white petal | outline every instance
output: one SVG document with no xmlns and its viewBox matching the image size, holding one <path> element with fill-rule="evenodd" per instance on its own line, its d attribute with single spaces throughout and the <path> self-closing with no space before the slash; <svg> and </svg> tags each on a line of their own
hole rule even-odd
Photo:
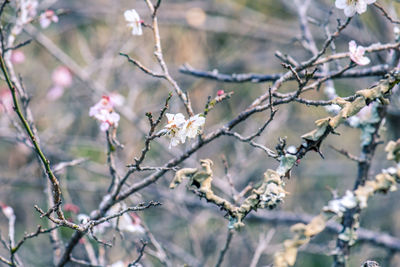
<svg viewBox="0 0 400 267">
<path fill-rule="evenodd" d="M 45 29 L 49 27 L 51 23 L 51 20 L 45 17 L 44 18 L 40 18 L 39 21 L 42 29 Z"/>
<path fill-rule="evenodd" d="M 166 115 L 168 122 L 172 121 L 174 117 L 174 114 L 168 113 L 164 114 Z"/>
<path fill-rule="evenodd" d="M 109 127 L 109 124 L 105 122 L 101 123 L 100 127 L 101 131 L 107 131 Z"/>
<path fill-rule="evenodd" d="M 355 41 L 353 40 L 349 42 L 349 50 L 351 54 L 355 54 L 357 50 L 357 45 Z"/>
<path fill-rule="evenodd" d="M 133 28 L 132 26 L 132 35 L 141 35 L 143 34 L 142 30 L 140 26 L 138 27 L 134 26 Z"/>
<path fill-rule="evenodd" d="M 98 111 L 99 110 L 95 107 L 97 106 L 94 106 L 90 108 L 89 115 L 91 117 L 95 116 L 95 115 Z"/>
<path fill-rule="evenodd" d="M 365 48 L 362 46 L 358 46 L 356 50 L 356 55 L 359 56 L 363 56 L 365 52 Z"/>
<path fill-rule="evenodd" d="M 140 18 L 137 12 L 135 12 L 137 11 L 133 9 L 131 10 L 127 10 L 124 12 L 124 16 L 126 20 L 126 21 L 131 22 L 139 21 L 140 19 Z"/>
<path fill-rule="evenodd" d="M 356 13 L 356 10 L 354 6 L 347 6 L 344 10 L 344 12 L 347 17 L 351 17 L 355 15 L 354 14 Z"/>
<path fill-rule="evenodd" d="M 345 9 L 347 6 L 347 0 L 336 0 L 335 3 L 336 8 L 343 9 Z"/>
<path fill-rule="evenodd" d="M 356 10 L 358 14 L 362 14 L 362 13 L 366 12 L 367 8 L 367 4 L 363 1 L 359 0 L 356 5 Z"/>
<path fill-rule="evenodd" d="M 174 118 L 174 120 L 181 122 L 181 121 L 185 121 L 185 118 L 183 114 L 179 113 L 177 113 Z"/>
<path fill-rule="evenodd" d="M 356 62 L 357 64 L 362 65 L 368 65 L 370 63 L 370 59 L 367 57 L 362 57 L 358 59 L 358 62 Z"/>
<path fill-rule="evenodd" d="M 376 2 L 376 0 L 363 0 L 367 3 L 365 4 L 371 4 Z"/>
</svg>

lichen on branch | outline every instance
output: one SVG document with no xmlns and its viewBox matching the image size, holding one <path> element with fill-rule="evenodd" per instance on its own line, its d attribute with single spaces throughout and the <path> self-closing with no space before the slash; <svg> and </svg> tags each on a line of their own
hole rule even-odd
<svg viewBox="0 0 400 267">
<path fill-rule="evenodd" d="M 283 190 L 284 183 L 281 178 L 282 175 L 276 171 L 268 169 L 264 176 L 262 184 L 257 189 L 253 189 L 250 195 L 244 200 L 242 204 L 238 206 L 223 198 L 215 194 L 212 188 L 213 173 L 211 168 L 214 163 L 209 159 L 205 159 L 200 161 L 201 169 L 193 168 L 185 168 L 177 171 L 175 176 L 170 185 L 170 188 L 173 189 L 183 181 L 183 179 L 189 179 L 188 188 L 196 194 L 226 211 L 229 217 L 229 227 L 237 229 L 244 226 L 242 221 L 248 213 L 259 208 L 273 208 L 285 197 L 286 193 L 284 189 Z M 287 163 L 284 163 L 284 165 L 280 167 L 283 173 L 285 173 L 287 168 Z"/>
<path fill-rule="evenodd" d="M 392 167 L 384 170 L 380 174 L 376 175 L 374 180 L 366 181 L 365 185 L 359 186 L 355 191 L 347 191 L 343 197 L 331 200 L 323 209 L 321 213 L 312 219 L 309 224 L 298 223 L 292 226 L 291 230 L 294 234 L 293 238 L 283 242 L 284 249 L 274 254 L 274 267 L 287 267 L 295 264 L 299 247 L 310 242 L 311 238 L 323 231 L 325 229 L 327 221 L 334 217 L 339 218 L 343 217 L 344 213 L 348 210 L 356 208 L 363 209 L 367 208 L 367 202 L 370 197 L 377 193 L 385 193 L 397 190 L 397 183 L 400 183 L 400 151 L 399 149 L 400 139 L 396 142 L 390 141 L 385 149 L 388 153 L 388 159 L 392 159 L 396 161 L 396 167 Z M 349 243 L 354 243 L 357 237 L 354 229 L 346 229 L 338 238 L 349 241 Z"/>
</svg>

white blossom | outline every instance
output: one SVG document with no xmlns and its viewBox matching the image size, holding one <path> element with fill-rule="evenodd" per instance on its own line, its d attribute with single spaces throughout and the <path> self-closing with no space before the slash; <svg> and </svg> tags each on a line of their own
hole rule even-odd
<svg viewBox="0 0 400 267">
<path fill-rule="evenodd" d="M 190 138 L 194 138 L 200 133 L 201 129 L 205 122 L 205 117 L 200 115 L 201 114 L 198 114 L 194 116 L 189 118 L 185 123 L 182 130 L 183 130 L 183 136 Z"/>
<path fill-rule="evenodd" d="M 46 11 L 42 13 L 39 17 L 39 22 L 42 28 L 44 29 L 48 27 L 49 27 L 52 22 L 57 23 L 59 20 L 58 16 L 56 14 L 53 10 L 46 10 Z"/>
<path fill-rule="evenodd" d="M 14 26 L 11 31 L 11 36 L 10 36 L 13 41 L 15 40 L 15 36 L 21 33 L 23 29 L 24 25 L 29 23 L 33 20 L 37 13 L 38 1 L 36 0 L 19 0 L 19 9 L 20 11 L 17 18 Z"/>
<path fill-rule="evenodd" d="M 367 5 L 373 3 L 377 0 L 336 0 L 335 2 L 335 6 L 340 9 L 344 9 L 344 12 L 347 17 L 351 17 L 355 15 L 356 13 L 361 14 L 367 11 Z"/>
<path fill-rule="evenodd" d="M 126 25 L 131 28 L 132 28 L 132 34 L 135 35 L 141 35 L 143 34 L 141 26 L 142 22 L 142 21 L 139 16 L 139 15 L 134 8 L 130 10 L 126 10 L 124 13 L 125 20 L 129 23 Z"/>
<path fill-rule="evenodd" d="M 181 143 L 184 143 L 186 138 L 182 129 L 186 122 L 186 121 L 183 114 L 179 113 L 175 114 L 166 113 L 167 121 L 167 125 L 164 127 L 166 128 L 168 132 L 168 136 L 172 139 L 170 143 L 169 148 L 171 148 L 171 146 L 175 146 Z"/>
<path fill-rule="evenodd" d="M 36 15 L 37 13 L 38 1 L 36 0 L 21 0 L 20 3 L 20 19 L 23 24 L 29 23 Z"/>
<path fill-rule="evenodd" d="M 357 46 L 356 42 L 353 40 L 349 42 L 349 46 L 350 58 L 351 60 L 359 65 L 366 65 L 370 63 L 370 59 L 369 58 L 364 56 L 365 50 L 366 49 L 362 46 Z"/>
<path fill-rule="evenodd" d="M 176 145 L 185 143 L 186 138 L 194 138 L 200 133 L 203 126 L 205 122 L 205 117 L 200 114 L 190 117 L 187 121 L 184 116 L 184 115 L 180 113 L 174 114 L 167 113 L 167 124 L 165 127 L 167 131 L 167 135 L 172 139 L 170 143 L 169 148 Z"/>
</svg>

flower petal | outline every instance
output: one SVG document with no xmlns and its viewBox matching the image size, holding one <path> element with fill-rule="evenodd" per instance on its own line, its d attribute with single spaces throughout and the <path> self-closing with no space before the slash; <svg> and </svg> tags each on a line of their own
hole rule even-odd
<svg viewBox="0 0 400 267">
<path fill-rule="evenodd" d="M 348 17 L 350 17 L 354 16 L 354 15 L 356 12 L 356 8 L 353 6 L 347 6 L 344 10 L 345 15 Z"/>
<path fill-rule="evenodd" d="M 336 0 L 335 3 L 336 8 L 343 9 L 345 9 L 347 6 L 347 1 L 345 0 Z"/>
</svg>

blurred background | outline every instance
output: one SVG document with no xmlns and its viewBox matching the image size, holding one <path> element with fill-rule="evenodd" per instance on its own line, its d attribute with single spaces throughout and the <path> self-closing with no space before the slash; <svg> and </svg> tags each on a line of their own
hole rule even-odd
<svg viewBox="0 0 400 267">
<path fill-rule="evenodd" d="M 65 204 L 73 204 L 79 207 L 79 213 L 87 214 L 97 208 L 111 180 L 106 162 L 106 137 L 95 120 L 88 115 L 89 108 L 100 100 L 101 95 L 113 92 L 121 94 L 126 100 L 118 112 L 122 115 L 116 138 L 125 146 L 117 151 L 117 167 L 121 174 L 140 152 L 149 127 L 145 112 L 158 113 L 172 89 L 165 81 L 150 77 L 128 62 L 119 52 L 127 53 L 153 70 L 160 70 L 153 54 L 153 35 L 145 27 L 143 36 L 132 36 L 123 15 L 125 10 L 135 8 L 146 24 L 151 22 L 149 10 L 143 1 L 68 0 L 70 1 L 41 1 L 38 10 L 59 10 L 59 21 L 44 29 L 35 21 L 18 37 L 17 43 L 33 38 L 32 43 L 13 52 L 21 52 L 14 65 L 31 97 L 30 104 L 43 148 L 53 165 L 79 158 L 85 158 L 83 163 L 63 170 L 58 176 L 62 186 Z M 231 98 L 216 106 L 208 116 L 204 130 L 207 134 L 228 122 L 271 86 L 271 82 L 259 83 L 226 83 L 193 77 L 179 72 L 179 67 L 186 63 L 197 69 L 233 73 L 253 73 L 268 74 L 286 72 L 274 54 L 277 49 L 301 62 L 311 56 L 299 43 L 300 31 L 296 7 L 291 0 L 211 0 L 207 1 L 162 1 L 158 14 L 164 57 L 172 75 L 189 95 L 196 114 L 202 112 L 209 96 L 216 96 L 218 89 L 233 93 Z M 183 186 L 171 192 L 168 186 L 174 174 L 169 172 L 156 183 L 135 194 L 126 201 L 127 205 L 135 205 L 140 202 L 159 201 L 164 205 L 136 213 L 163 248 L 173 266 L 214 266 L 226 241 L 228 229 L 224 213 L 196 197 Z M 341 134 L 329 136 L 322 146 L 323 159 L 316 153 L 309 153 L 293 171 L 291 179 L 287 181 L 286 190 L 290 193 L 274 211 L 314 215 L 332 198 L 329 188 L 337 189 L 339 195 L 353 187 L 358 166 L 329 147 L 343 148 L 357 156 L 360 151 L 360 130 L 342 126 L 337 131 Z M 47 219 L 40 219 L 33 206 L 46 207 L 46 181 L 32 151 L 19 141 L 11 118 L 16 116 L 3 108 L 0 113 L 0 201 L 14 208 L 16 215 L 16 240 L 22 239 L 24 232 L 33 232 L 38 224 L 47 226 Z M 267 168 L 276 168 L 277 163 L 263 152 L 225 135 L 200 150 L 179 167 L 197 167 L 200 159 L 209 158 L 214 162 L 214 190 L 227 199 L 232 195 L 228 175 L 238 193 L 251 183 L 258 183 Z M 288 223 L 268 220 L 268 212 L 260 210 L 245 220 L 246 227 L 235 234 L 222 266 L 249 266 L 261 239 L 271 239 L 260 255 L 257 267 L 272 264 L 272 256 L 283 240 L 291 236 Z M 326 109 L 292 103 L 279 106 L 275 119 L 256 141 L 274 150 L 279 137 L 287 137 L 287 144 L 298 146 L 301 142 L 300 136 L 314 128 L 314 120 L 328 116 Z M 375 43 L 394 42 L 393 28 L 376 8 L 371 8 L 362 16 L 357 16 L 335 43 L 337 52 L 347 52 L 350 39 L 365 46 Z M 386 232 L 393 236 L 400 235 L 400 208 L 396 205 L 400 192 L 374 196 L 361 216 L 361 226 L 371 230 Z M 101 245 L 87 237 L 74 251 L 77 258 L 86 258 L 85 242 L 89 242 L 97 253 L 103 252 L 106 264 L 132 261 L 138 255 L 139 239 L 147 239 L 140 232 L 120 234 L 111 228 L 100 237 L 115 244 L 112 248 L 100 249 Z M 334 8 L 334 1 L 315 0 L 308 12 L 312 33 L 320 48 L 326 37 L 323 25 L 328 23 L 331 32 L 335 31 L 337 17 L 344 21 L 343 11 Z M 335 246 L 336 236 L 325 231 L 302 249 L 296 266 L 329 266 L 332 262 L 331 252 Z M 357 243 L 352 250 L 349 266 L 359 266 L 364 260 L 375 259 L 385 266 L 400 266 L 400 257 L 395 253 L 369 244 Z M 49 266 L 51 262 L 51 245 L 47 234 L 26 242 L 18 253 L 28 266 Z M 153 142 L 144 166 L 160 166 L 192 145 L 192 141 L 168 150 L 169 140 L 164 137 Z M 400 102 L 395 92 L 381 139 L 385 142 L 400 137 Z M 334 84 L 339 96 L 347 96 L 376 82 L 380 77 L 335 80 Z M 234 129 L 245 137 L 254 132 L 270 117 L 268 111 L 254 116 Z M 379 145 L 373 161 L 371 176 L 387 166 L 383 145 Z M 174 93 L 168 113 L 177 113 L 186 111 Z M 394 17 L 400 9 L 400 4 L 393 1 L 379 1 Z M 144 266 L 163 266 L 158 258 L 146 253 L 142 262 Z M 386 63 L 387 51 L 368 55 L 374 64 Z M 327 99 L 321 90 L 307 92 L 304 97 L 310 99 Z M 57 91 L 57 72 L 72 79 Z M 3 237 L 7 236 L 7 219 L 0 213 L 0 229 Z M 149 173 L 142 172 L 130 178 L 129 185 L 146 177 Z M 298 85 L 294 82 L 287 82 L 280 92 L 292 91 Z M 62 228 L 61 233 L 65 243 L 72 234 L 72 230 Z M 0 95 L 8 90 L 3 81 L 0 85 Z M 72 221 L 78 222 L 77 215 L 67 211 Z M 347 59 L 339 62 L 343 66 L 349 63 Z"/>
</svg>

